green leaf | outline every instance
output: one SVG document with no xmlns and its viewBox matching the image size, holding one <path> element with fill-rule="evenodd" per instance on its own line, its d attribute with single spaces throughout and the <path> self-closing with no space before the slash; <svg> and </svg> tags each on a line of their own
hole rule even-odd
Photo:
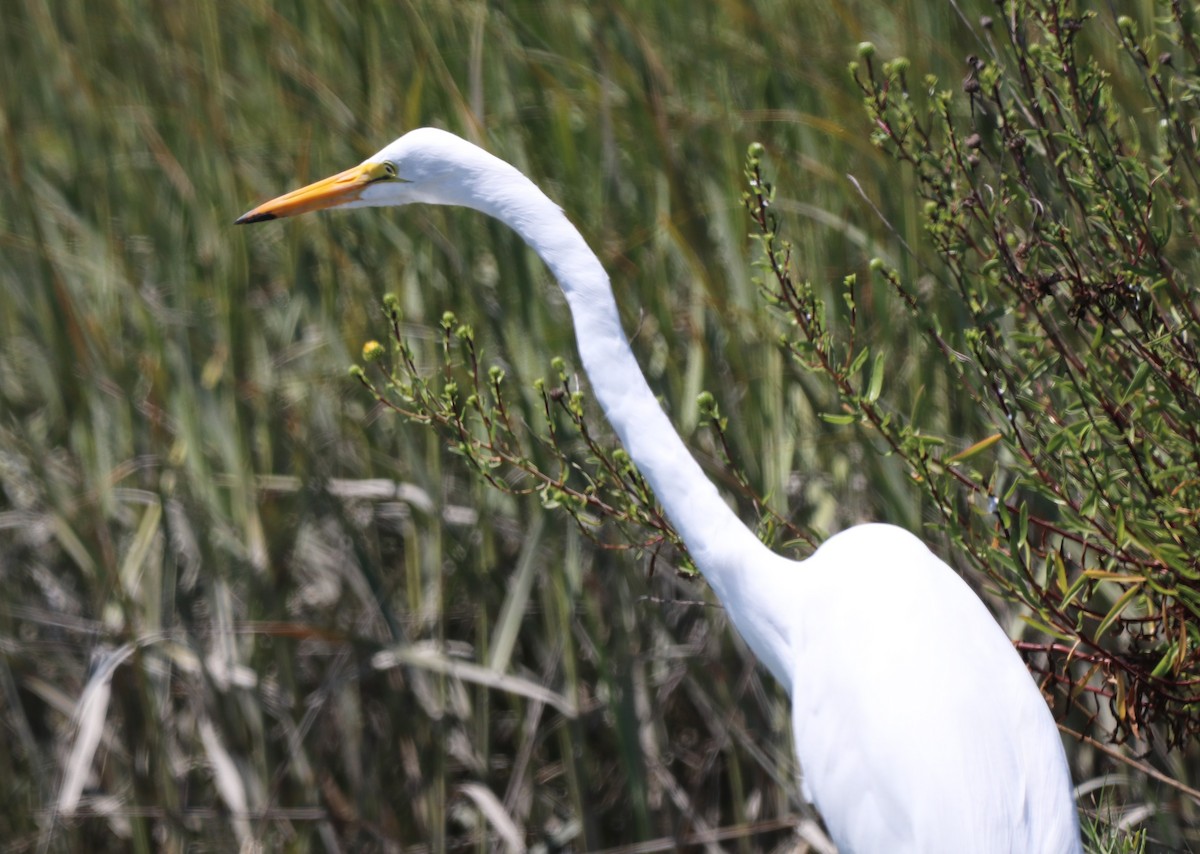
<svg viewBox="0 0 1200 854">
<path fill-rule="evenodd" d="M 989 448 L 1002 438 L 1002 433 L 996 433 L 977 442 L 960 452 L 944 460 L 948 464 L 952 464 L 964 461 L 980 453 Z"/>
<path fill-rule="evenodd" d="M 1113 605 L 1098 626 L 1094 634 L 1097 639 L 1103 636 L 1119 616 L 1121 612 L 1138 593 L 1141 588 L 1141 583 L 1133 583 Z"/>
<path fill-rule="evenodd" d="M 846 377 L 854 377 L 861 369 L 869 355 L 869 350 L 863 349 L 857 353 L 846 371 Z"/>
<path fill-rule="evenodd" d="M 866 400 L 870 403 L 874 403 L 878 398 L 880 394 L 884 376 L 884 369 L 885 355 L 882 351 L 876 354 L 873 366 L 869 386 L 866 395 Z"/>
</svg>

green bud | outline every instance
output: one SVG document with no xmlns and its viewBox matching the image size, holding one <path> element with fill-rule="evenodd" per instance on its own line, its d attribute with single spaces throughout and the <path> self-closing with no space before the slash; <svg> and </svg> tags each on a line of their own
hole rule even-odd
<svg viewBox="0 0 1200 854">
<path fill-rule="evenodd" d="M 873 272 L 880 272 L 885 269 L 885 265 L 882 259 L 874 256 L 869 263 L 869 269 Z"/>
<path fill-rule="evenodd" d="M 765 155 L 765 147 L 760 142 L 752 142 L 748 148 L 748 158 L 753 161 L 758 161 Z"/>
<path fill-rule="evenodd" d="M 867 41 L 862 41 L 857 46 L 857 53 L 860 58 L 868 58 L 874 55 L 876 51 L 875 45 L 871 42 Z"/>
<path fill-rule="evenodd" d="M 381 358 L 386 354 L 386 350 L 382 344 L 376 340 L 370 340 L 365 343 L 362 348 L 362 356 L 363 360 L 369 363 L 374 362 Z"/>
</svg>

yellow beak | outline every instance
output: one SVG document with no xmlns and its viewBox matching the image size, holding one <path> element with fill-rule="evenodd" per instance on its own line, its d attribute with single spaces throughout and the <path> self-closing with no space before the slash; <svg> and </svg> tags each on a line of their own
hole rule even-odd
<svg viewBox="0 0 1200 854">
<path fill-rule="evenodd" d="M 385 163 L 365 163 L 325 179 L 293 191 L 263 204 L 246 213 L 236 220 L 234 224 L 246 224 L 292 216 L 316 210 L 338 206 L 358 199 L 367 186 L 376 181 L 389 179 L 393 174 Z"/>
</svg>

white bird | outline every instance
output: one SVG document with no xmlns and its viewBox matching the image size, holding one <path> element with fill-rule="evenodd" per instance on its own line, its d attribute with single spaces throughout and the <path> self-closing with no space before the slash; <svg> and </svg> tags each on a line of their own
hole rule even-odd
<svg viewBox="0 0 1200 854">
<path fill-rule="evenodd" d="M 386 206 L 420 203 L 468 207 L 494 217 L 516 231 L 549 267 L 564 292 L 574 321 L 579 353 L 596 398 L 738 631 L 792 698 L 794 738 L 802 773 L 803 794 L 815 804 L 841 853 L 1082 852 L 1065 749 L 1045 700 L 1004 632 L 963 580 L 911 533 L 882 523 L 857 526 L 828 539 L 809 559 L 797 562 L 773 553 L 739 520 L 686 448 L 641 373 L 620 322 L 610 282 L 601 264 L 560 208 L 514 167 L 453 134 L 429 128 L 409 132 L 352 169 L 265 203 L 236 220 L 248 224 L 324 208 Z"/>
</svg>

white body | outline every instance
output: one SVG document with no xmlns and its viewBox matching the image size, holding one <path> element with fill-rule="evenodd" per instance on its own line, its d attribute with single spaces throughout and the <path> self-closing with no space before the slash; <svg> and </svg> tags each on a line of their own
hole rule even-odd
<svg viewBox="0 0 1200 854">
<path fill-rule="evenodd" d="M 961 578 L 910 533 L 890 525 L 864 525 L 839 533 L 796 568 L 801 617 L 791 627 L 793 722 L 806 793 L 822 814 L 841 852 L 1081 852 L 1072 788 L 1060 736 L 1044 700 L 1006 635 Z"/>
<path fill-rule="evenodd" d="M 911 534 L 890 525 L 862 525 L 833 537 L 805 562 L 790 561 L 767 550 L 737 518 L 691 456 L 645 382 L 623 332 L 607 274 L 559 208 L 518 170 L 454 135 L 422 128 L 403 136 L 354 169 L 262 205 L 238 221 L 253 222 L 330 206 L 383 206 L 418 202 L 469 207 L 495 217 L 517 231 L 550 267 L 566 296 L 573 316 L 581 359 L 600 404 L 738 630 L 792 697 L 795 740 L 807 796 L 814 802 L 842 853 L 1072 854 L 1082 852 L 1067 763 L 1056 725 L 1039 691 L 1005 634 L 963 581 Z"/>
</svg>

